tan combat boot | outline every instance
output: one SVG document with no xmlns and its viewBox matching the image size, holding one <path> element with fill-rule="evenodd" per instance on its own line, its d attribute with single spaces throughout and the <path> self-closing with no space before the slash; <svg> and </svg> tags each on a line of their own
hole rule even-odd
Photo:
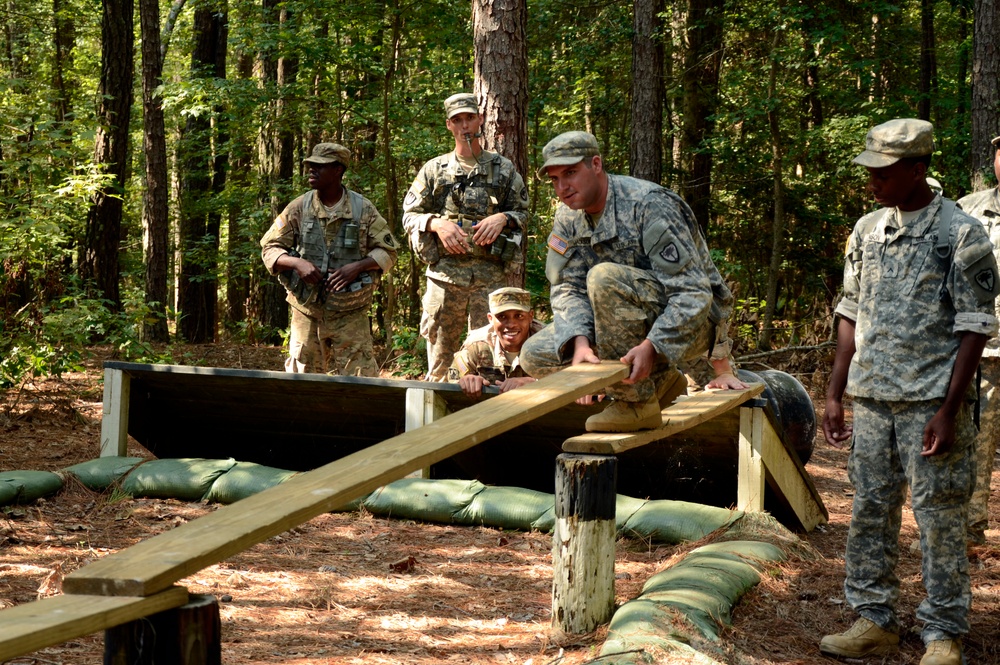
<svg viewBox="0 0 1000 665">
<path fill-rule="evenodd" d="M 686 394 L 688 386 L 687 378 L 683 373 L 676 369 L 672 369 L 661 383 L 657 386 L 656 393 L 660 410 L 665 409 L 671 405 L 675 401 L 678 396 Z"/>
<path fill-rule="evenodd" d="M 645 402 L 628 402 L 616 400 L 601 412 L 589 417 L 586 422 L 586 430 L 590 432 L 631 432 L 643 429 L 651 429 L 661 426 L 662 420 L 658 401 L 655 395 Z"/>
<path fill-rule="evenodd" d="M 859 658 L 872 655 L 886 655 L 894 653 L 898 650 L 899 635 L 883 629 L 871 621 L 862 617 L 857 620 L 850 629 L 842 633 L 822 637 L 819 648 L 821 652 L 831 655 L 850 658 Z"/>
<path fill-rule="evenodd" d="M 962 662 L 962 645 L 960 640 L 943 639 L 930 642 L 927 646 L 925 654 L 920 661 L 920 665 L 960 665 Z"/>
</svg>

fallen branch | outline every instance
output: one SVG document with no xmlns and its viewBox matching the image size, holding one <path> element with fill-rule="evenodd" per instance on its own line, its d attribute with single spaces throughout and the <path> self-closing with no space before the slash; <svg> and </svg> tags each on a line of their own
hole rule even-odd
<svg viewBox="0 0 1000 665">
<path fill-rule="evenodd" d="M 740 356 L 733 359 L 739 362 L 767 357 L 787 352 L 802 351 L 814 351 L 836 346 L 836 341 L 827 341 L 816 345 L 806 345 L 786 347 Z"/>
</svg>

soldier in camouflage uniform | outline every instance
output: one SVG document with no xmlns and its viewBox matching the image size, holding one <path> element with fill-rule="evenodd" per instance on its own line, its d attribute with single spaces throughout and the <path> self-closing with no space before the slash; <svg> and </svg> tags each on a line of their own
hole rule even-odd
<svg viewBox="0 0 1000 665">
<path fill-rule="evenodd" d="M 969 506 L 967 539 L 970 544 L 986 544 L 985 531 L 988 527 L 988 509 L 991 479 L 998 437 L 1000 438 L 1000 363 L 1000 343 L 995 337 L 987 344 L 981 363 L 982 381 L 980 385 L 981 405 L 978 435 L 975 442 L 976 460 L 976 484 Z M 994 248 L 994 256 L 1000 255 L 1000 185 L 990 189 L 965 196 L 957 202 L 965 212 L 981 221 L 986 229 Z M 994 173 L 1000 183 L 1000 135 L 991 141 L 994 148 Z M 997 316 L 1000 317 L 1000 300 L 997 304 Z"/>
<path fill-rule="evenodd" d="M 538 178 L 550 180 L 560 201 L 548 242 L 546 274 L 550 282 L 554 322 L 526 342 L 520 359 L 528 374 L 539 378 L 570 364 L 618 359 L 633 366 L 629 377 L 605 391 L 614 401 L 602 412 L 588 418 L 587 431 L 625 432 L 657 427 L 662 423 L 660 398 L 681 380 L 680 392 L 687 386 L 676 369 L 709 354 L 728 359 L 729 341 L 722 331 L 731 308 L 732 296 L 711 259 L 703 233 L 688 206 L 675 193 L 653 183 L 605 172 L 597 141 L 590 133 L 575 131 L 558 135 L 545 146 Z M 730 374 L 731 387 L 744 386 Z"/>
<path fill-rule="evenodd" d="M 519 362 L 519 354 L 524 342 L 531 336 L 543 328 L 542 324 L 534 320 L 528 291 L 514 287 L 504 287 L 489 294 L 488 324 L 469 333 L 460 350 L 455 355 L 449 373 L 449 380 L 458 382 L 467 395 L 480 398 L 484 386 L 493 385 L 499 386 L 501 394 L 537 379 L 528 376 Z"/>
<path fill-rule="evenodd" d="M 869 187 L 882 209 L 860 219 L 848 241 L 843 298 L 838 307 L 838 344 L 827 395 L 823 427 L 827 441 L 838 448 L 851 438 L 848 473 L 855 492 L 846 552 L 845 596 L 860 617 L 847 632 L 823 637 L 819 649 L 826 654 L 853 658 L 894 653 L 898 647 L 899 622 L 895 610 L 900 585 L 895 573 L 902 508 L 909 485 L 913 513 L 920 530 L 923 582 L 928 596 L 916 610 L 927 649 L 920 665 L 958 665 L 962 658 L 961 638 L 968 630 L 971 595 L 965 544 L 966 511 L 974 480 L 974 427 L 971 416 L 971 384 L 985 343 L 998 330 L 993 303 L 998 291 L 997 266 L 989 239 L 982 225 L 930 190 L 925 178 L 933 147 L 932 124 L 922 120 L 896 119 L 872 128 L 867 135 L 866 150 L 853 160 L 869 169 Z M 854 428 L 844 422 L 843 394 L 854 396 Z"/>
<path fill-rule="evenodd" d="M 405 197 L 403 223 L 413 250 L 427 266 L 420 334 L 427 340 L 428 380 L 444 382 L 464 332 L 486 319 L 488 293 L 506 284 L 505 273 L 521 271 L 523 261 L 520 247 L 526 230 L 528 199 L 524 182 L 507 158 L 482 148 L 480 139 L 483 120 L 473 94 L 459 93 L 445 100 L 446 125 L 454 138 L 454 150 L 424 164 Z"/>
<path fill-rule="evenodd" d="M 350 150 L 336 143 L 319 143 L 304 162 L 309 172 L 309 183 L 313 190 L 293 200 L 275 220 L 260 242 L 264 264 L 271 273 L 276 275 L 288 292 L 287 300 L 292 307 L 288 357 L 284 366 L 287 372 L 325 372 L 345 375 L 378 376 L 378 368 L 374 360 L 368 313 L 380 275 L 395 264 L 398 246 L 386 222 L 369 200 L 342 186 L 342 178 L 350 162 Z"/>
</svg>

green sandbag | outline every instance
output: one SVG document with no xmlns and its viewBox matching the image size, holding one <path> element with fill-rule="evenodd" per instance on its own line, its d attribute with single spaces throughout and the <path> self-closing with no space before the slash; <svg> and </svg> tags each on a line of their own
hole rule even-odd
<svg viewBox="0 0 1000 665">
<path fill-rule="evenodd" d="M 483 491 L 474 496 L 471 502 L 455 514 L 455 521 L 464 524 L 497 526 L 506 529 L 516 529 L 529 530 L 534 522 L 553 508 L 554 500 L 551 494 L 526 489 L 509 487 L 484 487 Z"/>
<path fill-rule="evenodd" d="M 223 503 L 232 503 L 284 482 L 294 476 L 297 472 L 280 469 L 248 462 L 237 462 L 234 466 L 217 478 L 203 498 L 207 500 Z"/>
<path fill-rule="evenodd" d="M 175 498 L 188 501 L 199 501 L 204 497 L 217 478 L 235 465 L 235 460 L 213 460 L 194 458 L 178 458 L 176 459 L 155 459 L 139 465 L 126 476 L 122 484 L 123 491 L 134 496 L 161 498 Z"/>
<path fill-rule="evenodd" d="M 697 540 L 720 528 L 727 527 L 742 516 L 741 512 L 727 509 L 681 501 L 658 500 L 647 502 L 632 515 L 621 530 L 626 535 L 633 534 L 643 538 L 651 538 L 659 542 L 677 543 Z"/>
<path fill-rule="evenodd" d="M 647 499 L 640 499 L 618 494 L 616 497 L 616 528 L 620 535 L 626 535 L 622 532 L 626 529 L 627 522 L 641 509 L 650 501 Z"/>
<path fill-rule="evenodd" d="M 29 503 L 39 498 L 53 494 L 62 488 L 63 480 L 59 475 L 53 472 L 27 470 L 29 471 L 12 471 L 0 472 L 0 505 L 24 503 Z"/>
<path fill-rule="evenodd" d="M 374 514 L 378 515 L 432 522 L 453 523 L 455 515 L 472 502 L 473 498 L 485 489 L 485 485 L 477 481 L 437 479 L 404 478 L 376 490 L 363 500 L 364 507 Z"/>
<path fill-rule="evenodd" d="M 732 541 L 722 541 L 703 546 L 693 550 L 691 554 L 703 553 L 724 554 L 736 555 L 746 560 L 749 564 L 754 564 L 756 560 L 763 561 L 783 561 L 787 558 L 784 552 L 778 547 L 768 542 L 744 540 L 734 540 Z"/>
<path fill-rule="evenodd" d="M 137 465 L 142 462 L 143 458 L 133 457 L 107 456 L 90 460 L 68 467 L 62 471 L 72 474 L 89 489 L 99 491 L 107 489 Z"/>
<path fill-rule="evenodd" d="M 706 556 L 700 557 L 693 557 L 689 555 L 679 564 L 658 573 L 649 578 L 643 586 L 642 593 L 653 592 L 661 590 L 694 585 L 699 587 L 709 585 L 726 590 L 727 595 L 738 592 L 743 592 L 759 583 L 760 577 L 754 567 L 741 560 L 726 560 L 714 555 L 710 558 Z"/>
</svg>

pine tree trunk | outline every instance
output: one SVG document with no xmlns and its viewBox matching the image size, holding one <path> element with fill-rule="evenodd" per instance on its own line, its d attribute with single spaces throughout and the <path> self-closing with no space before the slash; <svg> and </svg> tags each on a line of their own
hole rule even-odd
<svg viewBox="0 0 1000 665">
<path fill-rule="evenodd" d="M 992 169 L 994 149 L 990 141 L 1000 133 L 1000 45 L 996 36 L 1000 33 L 1000 4 L 995 0 L 976 0 L 974 19 L 974 51 L 972 73 L 972 137 L 971 150 L 972 190 L 979 191 L 989 187 L 987 178 Z"/>
<path fill-rule="evenodd" d="M 660 37 L 661 28 L 660 13 L 662 3 L 658 0 L 634 0 L 632 55 L 630 175 L 656 183 L 661 183 L 662 175 L 663 52 L 663 43 Z"/>
</svg>

